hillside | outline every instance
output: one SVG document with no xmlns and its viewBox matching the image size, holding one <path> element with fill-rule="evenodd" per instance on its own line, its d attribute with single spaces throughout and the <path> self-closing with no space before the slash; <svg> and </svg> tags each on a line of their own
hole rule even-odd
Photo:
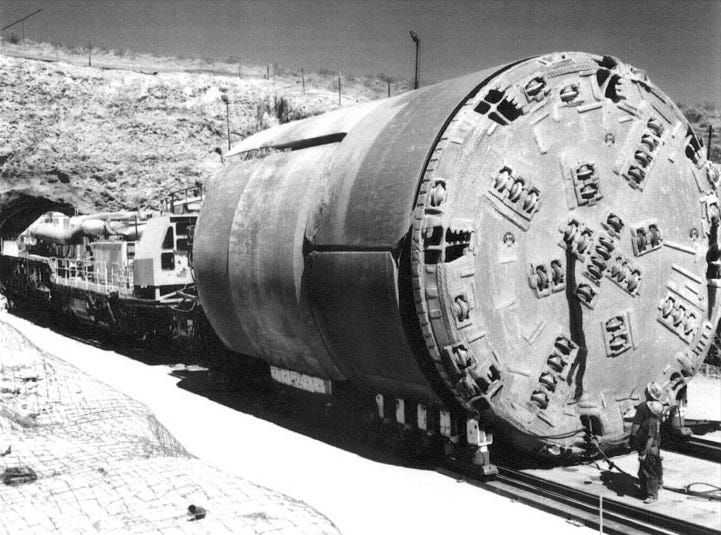
<svg viewBox="0 0 721 535">
<path fill-rule="evenodd" d="M 696 132 L 703 140 L 706 145 L 708 141 L 708 126 L 713 127 L 713 132 L 710 155 L 710 159 L 717 164 L 721 163 L 721 111 L 715 107 L 712 103 L 707 102 L 700 104 L 679 104 L 679 107 Z"/>
<path fill-rule="evenodd" d="M 300 73 L 276 66 L 240 65 L 233 57 L 221 62 L 202 59 L 165 57 L 92 49 L 92 67 L 87 66 L 89 51 L 26 41 L 25 47 L 6 43 L 0 52 L 0 215 L 10 202 L 45 199 L 43 206 L 73 208 L 83 212 L 153 206 L 169 191 L 208 180 L 221 166 L 221 154 L 227 150 L 226 109 L 221 97 L 224 93 L 229 99 L 231 138 L 236 141 L 268 126 L 329 111 L 338 107 L 337 72 L 304 73 L 305 93 Z M 386 97 L 389 86 L 393 95 L 410 89 L 406 81 L 394 81 L 385 76 L 350 76 L 342 76 L 342 106 Z M 718 132 L 721 128 L 721 113 L 710 104 L 681 106 L 699 135 L 706 139 L 706 128 L 710 123 Z M 717 133 L 712 159 L 721 162 L 721 150 Z"/>
<path fill-rule="evenodd" d="M 338 107 L 337 78 L 334 73 L 307 74 L 304 94 L 300 74 L 275 68 L 267 80 L 265 67 L 242 66 L 240 78 L 237 65 L 141 55 L 121 55 L 95 51 L 92 68 L 87 66 L 87 58 L 78 51 L 54 48 L 47 44 L 26 44 L 24 52 L 17 46 L 8 45 L 0 51 L 0 93 L 3 105 L 0 111 L 0 210 L 21 195 L 40 197 L 77 208 L 81 212 L 155 205 L 165 192 L 209 179 L 221 166 L 220 152 L 227 150 L 226 109 L 220 95 L 228 96 L 231 138 L 235 141 L 280 122 L 315 115 Z M 346 78 L 342 80 L 342 106 L 350 105 L 386 96 L 386 82 L 374 77 Z M 41 60 L 16 57 L 21 53 Z"/>
</svg>

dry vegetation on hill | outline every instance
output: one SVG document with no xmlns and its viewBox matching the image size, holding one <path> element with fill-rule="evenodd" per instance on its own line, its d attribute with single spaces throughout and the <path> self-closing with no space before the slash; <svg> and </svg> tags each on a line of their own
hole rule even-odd
<svg viewBox="0 0 721 535">
<path fill-rule="evenodd" d="M 721 163 L 721 111 L 708 101 L 701 104 L 680 104 L 679 107 L 696 132 L 703 140 L 706 145 L 708 138 L 708 126 L 713 127 L 713 132 L 710 155 L 710 159 L 717 164 Z"/>
<path fill-rule="evenodd" d="M 26 41 L 25 45 L 5 43 L 0 50 L 0 210 L 19 196 L 39 197 L 77 208 L 80 212 L 153 206 L 169 191 L 209 179 L 222 166 L 219 153 L 227 149 L 225 106 L 220 97 L 224 94 L 230 99 L 231 138 L 235 141 L 275 124 L 318 114 L 338 107 L 338 73 L 327 69 L 305 74 L 305 94 L 302 89 L 301 73 L 276 66 L 241 66 L 235 57 L 220 61 L 109 51 L 97 48 L 92 49 L 92 67 L 88 67 L 88 50 Z M 371 76 L 341 76 L 343 106 L 385 97 L 390 84 L 392 95 L 409 90 L 409 83 L 380 74 Z M 681 106 L 703 141 L 709 123 L 718 132 L 721 128 L 721 116 L 715 106 L 706 104 Z M 721 148 L 717 135 L 711 159 L 721 162 Z"/>
<path fill-rule="evenodd" d="M 0 208 L 20 195 L 36 196 L 73 206 L 83 212 L 154 205 L 168 191 L 209 179 L 222 165 L 216 149 L 227 150 L 226 111 L 221 95 L 229 97 L 231 136 L 235 141 L 275 124 L 318 114 L 338 107 L 337 75 L 328 71 L 306 74 L 304 94 L 300 74 L 274 67 L 268 80 L 265 67 L 242 66 L 240 78 L 237 64 L 93 51 L 93 67 L 87 67 L 87 57 L 78 50 L 55 48 L 48 44 L 26 44 L 24 52 L 19 45 L 6 45 L 0 52 L 0 88 L 3 104 L 0 119 Z M 342 106 L 350 105 L 386 96 L 386 81 L 376 77 L 342 78 Z M 396 84 L 395 91 L 406 90 L 407 84 Z M 21 53 L 38 59 L 20 58 Z"/>
</svg>

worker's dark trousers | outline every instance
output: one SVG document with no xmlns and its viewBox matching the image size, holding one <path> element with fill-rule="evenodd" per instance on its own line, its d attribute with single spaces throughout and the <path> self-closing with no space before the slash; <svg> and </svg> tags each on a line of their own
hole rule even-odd
<svg viewBox="0 0 721 535">
<path fill-rule="evenodd" d="M 663 478 L 663 474 L 661 460 L 659 455 L 654 453 L 648 453 L 644 460 L 640 461 L 638 473 L 642 494 L 646 497 L 650 497 L 657 498 L 660 485 L 662 484 Z"/>
</svg>

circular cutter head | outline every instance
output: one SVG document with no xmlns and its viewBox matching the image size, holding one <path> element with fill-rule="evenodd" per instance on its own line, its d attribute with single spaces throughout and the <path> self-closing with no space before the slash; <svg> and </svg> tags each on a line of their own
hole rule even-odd
<svg viewBox="0 0 721 535">
<path fill-rule="evenodd" d="M 707 162 L 702 145 L 672 102 L 639 71 L 610 57 L 560 52 L 453 79 L 415 91 L 266 130 L 240 142 L 233 151 L 248 157 L 225 167 L 209 186 L 194 236 L 194 266 L 202 309 L 225 345 L 239 353 L 257 357 L 276 367 L 336 381 L 348 380 L 371 391 L 433 407 L 478 415 L 520 448 L 547 456 L 583 455 L 588 429 L 607 447 L 626 440 L 631 412 L 652 380 L 661 387 L 660 400 L 673 402 L 708 352 L 717 323 L 716 287 L 721 271 L 716 235 L 718 172 Z"/>
<path fill-rule="evenodd" d="M 448 122 L 430 156 L 419 187 L 412 227 L 412 278 L 419 324 L 435 367 L 458 402 L 467 409 L 492 418 L 498 430 L 524 449 L 551 456 L 581 454 L 585 429 L 599 436 L 607 446 L 624 440 L 630 424 L 623 417 L 644 398 L 644 387 L 653 380 L 663 387 L 663 401 L 672 401 L 707 354 L 716 325 L 713 282 L 707 288 L 706 255 L 714 214 L 718 214 L 717 171 L 706 162 L 703 147 L 673 103 L 647 79 L 646 74 L 613 58 L 566 52 L 528 60 L 502 71 L 467 99 Z"/>
</svg>

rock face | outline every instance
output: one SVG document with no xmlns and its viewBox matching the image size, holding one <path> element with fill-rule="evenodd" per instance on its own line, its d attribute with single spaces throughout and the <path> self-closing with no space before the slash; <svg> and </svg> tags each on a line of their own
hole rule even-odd
<svg viewBox="0 0 721 535">
<path fill-rule="evenodd" d="M 127 532 L 222 533 L 336 534 L 337 530 L 329 520 L 304 503 L 223 472 L 190 455 L 141 403 L 115 391 L 60 359 L 42 351 L 0 318 L 0 484 L 0 533 L 66 533 Z"/>
<path fill-rule="evenodd" d="M 56 208 L 73 207 L 82 212 L 154 206 L 169 191 L 207 180 L 221 167 L 220 151 L 227 149 L 226 106 L 221 96 L 229 98 L 231 136 L 234 141 L 277 122 L 316 114 L 337 107 L 337 94 L 329 89 L 312 88 L 303 95 L 295 76 L 278 77 L 270 80 L 178 72 L 151 74 L 120 70 L 105 70 L 62 63 L 30 60 L 0 55 L 0 221 L 4 207 L 20 198 L 42 199 L 57 204 Z M 368 96 L 360 93 L 343 104 L 368 100 Z"/>
</svg>

